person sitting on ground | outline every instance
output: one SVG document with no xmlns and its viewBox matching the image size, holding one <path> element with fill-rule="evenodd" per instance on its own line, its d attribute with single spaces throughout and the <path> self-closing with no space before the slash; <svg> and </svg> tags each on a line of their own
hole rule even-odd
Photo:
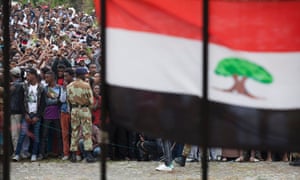
<svg viewBox="0 0 300 180">
<path fill-rule="evenodd" d="M 291 162 L 290 160 L 289 165 L 294 166 L 300 166 L 300 153 L 291 153 Z"/>
<path fill-rule="evenodd" d="M 138 150 L 138 160 L 143 161 L 155 160 L 159 160 L 160 157 L 163 156 L 162 150 L 161 146 L 157 143 L 157 140 L 146 136 L 142 134 L 138 134 L 139 140 L 138 140 L 136 145 Z"/>
<path fill-rule="evenodd" d="M 101 132 L 99 128 L 95 125 L 93 125 L 92 128 L 92 137 L 93 147 L 92 154 L 94 158 L 98 159 L 100 155 L 101 151 L 100 145 L 101 141 Z M 82 136 L 81 137 L 79 140 L 79 148 L 81 152 L 82 156 L 83 154 L 83 159 L 86 159 L 87 157 L 87 153 L 88 152 L 84 151 L 84 140 Z"/>
</svg>

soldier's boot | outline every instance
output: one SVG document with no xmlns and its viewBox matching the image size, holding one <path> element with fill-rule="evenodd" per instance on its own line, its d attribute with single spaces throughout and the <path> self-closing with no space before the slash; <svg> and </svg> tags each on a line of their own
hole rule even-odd
<svg viewBox="0 0 300 180">
<path fill-rule="evenodd" d="M 70 161 L 74 163 L 76 162 L 76 153 L 75 152 L 71 152 L 71 154 Z"/>
<path fill-rule="evenodd" d="M 95 159 L 90 151 L 87 151 L 86 153 L 87 157 L 86 155 L 86 160 L 88 163 L 92 163 L 96 161 L 96 159 Z"/>
</svg>

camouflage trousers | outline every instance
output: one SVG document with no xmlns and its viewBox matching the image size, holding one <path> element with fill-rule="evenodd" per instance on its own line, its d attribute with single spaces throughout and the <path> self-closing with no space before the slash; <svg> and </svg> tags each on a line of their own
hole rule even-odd
<svg viewBox="0 0 300 180">
<path fill-rule="evenodd" d="M 92 151 L 92 118 L 90 109 L 86 107 L 82 108 L 73 108 L 71 112 L 71 129 L 72 127 L 71 138 L 70 151 L 72 151 L 73 152 L 78 150 L 78 146 L 80 137 L 81 136 L 80 132 L 82 132 L 82 136 L 84 141 L 84 150 L 87 151 Z"/>
</svg>

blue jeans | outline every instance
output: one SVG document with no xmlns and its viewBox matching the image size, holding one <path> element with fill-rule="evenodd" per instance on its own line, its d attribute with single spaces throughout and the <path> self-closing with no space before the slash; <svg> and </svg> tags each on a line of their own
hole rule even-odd
<svg viewBox="0 0 300 180">
<path fill-rule="evenodd" d="M 163 160 L 166 166 L 170 166 L 172 163 L 172 158 L 171 143 L 169 140 L 159 139 L 158 138 L 158 143 L 160 144 L 162 148 L 163 154 L 162 160 Z"/>
<path fill-rule="evenodd" d="M 94 148 L 92 153 L 94 157 L 98 157 L 99 156 L 101 152 L 101 148 L 98 146 Z"/>
<path fill-rule="evenodd" d="M 28 124 L 25 119 L 26 118 L 22 118 L 21 129 L 20 135 L 19 136 L 16 150 L 15 154 L 18 155 L 20 154 L 24 140 L 26 136 L 29 136 L 29 138 L 33 139 L 33 143 L 32 154 L 36 155 L 38 154 L 40 138 L 40 119 L 34 124 Z M 30 114 L 30 119 L 38 115 L 35 114 Z"/>
<path fill-rule="evenodd" d="M 81 152 L 81 153 L 85 159 L 87 157 L 87 153 L 84 149 L 84 141 L 85 140 L 81 139 L 79 141 L 79 148 Z M 94 157 L 98 157 L 99 156 L 101 152 L 101 148 L 98 146 L 94 148 L 93 147 L 92 154 Z"/>
</svg>

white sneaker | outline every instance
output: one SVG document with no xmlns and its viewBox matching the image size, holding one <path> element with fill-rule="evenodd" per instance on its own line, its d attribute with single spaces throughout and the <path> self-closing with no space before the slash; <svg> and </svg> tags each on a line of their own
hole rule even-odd
<svg viewBox="0 0 300 180">
<path fill-rule="evenodd" d="M 172 171 L 173 170 L 173 166 L 172 165 L 168 166 L 167 166 L 163 163 L 164 164 L 160 164 L 155 170 L 160 171 Z"/>
<path fill-rule="evenodd" d="M 19 155 L 15 155 L 12 159 L 14 161 L 19 161 L 20 160 L 20 156 Z"/>
<path fill-rule="evenodd" d="M 33 162 L 37 161 L 37 157 L 34 153 L 31 157 L 31 162 Z"/>
<path fill-rule="evenodd" d="M 63 156 L 62 159 L 64 161 L 69 159 L 69 156 Z"/>
<path fill-rule="evenodd" d="M 199 162 L 199 160 L 195 158 L 188 158 L 187 157 L 186 162 Z"/>
<path fill-rule="evenodd" d="M 81 161 L 82 159 L 80 155 L 76 155 L 76 161 Z"/>
</svg>

